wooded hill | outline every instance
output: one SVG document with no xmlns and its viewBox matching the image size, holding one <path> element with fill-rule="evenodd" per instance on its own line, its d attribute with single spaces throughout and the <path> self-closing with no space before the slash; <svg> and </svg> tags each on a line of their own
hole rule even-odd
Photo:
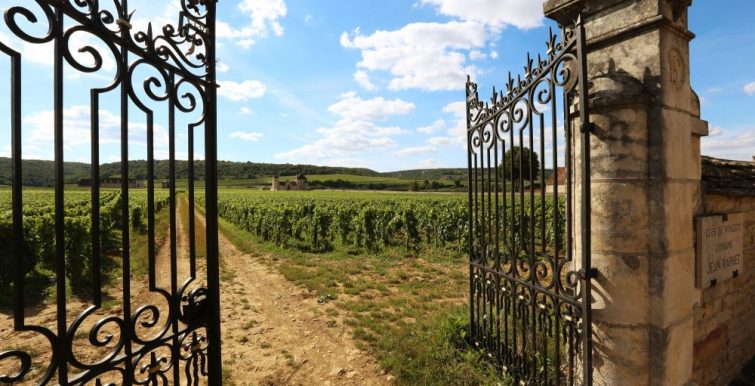
<svg viewBox="0 0 755 386">
<path fill-rule="evenodd" d="M 418 169 L 381 173 L 384 176 L 422 181 L 426 179 L 429 180 L 434 180 L 445 179 L 454 180 L 459 179 L 466 183 L 467 175 L 467 168 L 441 168 L 437 169 Z"/>
<path fill-rule="evenodd" d="M 327 175 L 348 175 L 366 177 L 390 177 L 416 181 L 433 180 L 447 180 L 451 181 L 459 179 L 466 184 L 466 169 L 427 169 L 400 171 L 381 173 L 370 169 L 362 168 L 331 167 L 311 165 L 219 161 L 218 172 L 220 179 L 251 179 L 266 178 L 272 175 L 290 176 L 302 173 L 308 176 Z M 24 185 L 42 187 L 54 185 L 54 162 L 39 160 L 24 160 L 22 165 Z M 91 168 L 89 164 L 72 162 L 65 162 L 64 167 L 64 179 L 67 184 L 74 184 L 83 179 L 91 178 Z M 147 162 L 143 160 L 129 162 L 129 177 L 141 180 L 147 179 Z M 11 159 L 0 157 L 0 185 L 11 185 Z M 120 177 L 120 162 L 100 165 L 101 178 Z M 155 178 L 159 180 L 169 179 L 169 162 L 165 160 L 155 161 Z M 180 180 L 188 179 L 188 161 L 176 161 L 176 178 Z M 205 177 L 204 161 L 195 161 L 195 178 L 201 180 Z"/>
<path fill-rule="evenodd" d="M 219 161 L 218 166 L 219 179 L 251 179 L 270 176 L 274 174 L 283 175 L 294 175 L 301 173 L 308 175 L 341 174 L 360 176 L 382 176 L 379 172 L 363 168 L 328 167 L 311 165 L 283 164 Z M 54 182 L 54 161 L 24 160 L 22 164 L 24 186 L 52 186 Z M 64 177 L 66 184 L 78 183 L 79 180 L 91 178 L 91 168 L 89 164 L 66 162 L 64 166 Z M 129 177 L 141 180 L 147 179 L 147 162 L 143 160 L 129 162 Z M 0 157 L 0 185 L 11 185 L 11 159 Z M 100 174 L 102 178 L 118 177 L 121 173 L 121 166 L 119 162 L 100 165 Z M 165 160 L 155 161 L 154 170 L 156 179 L 161 180 L 169 179 L 169 161 Z M 187 161 L 176 161 L 176 179 L 188 179 L 189 170 Z M 204 161 L 195 161 L 195 178 L 201 180 L 205 177 Z"/>
</svg>

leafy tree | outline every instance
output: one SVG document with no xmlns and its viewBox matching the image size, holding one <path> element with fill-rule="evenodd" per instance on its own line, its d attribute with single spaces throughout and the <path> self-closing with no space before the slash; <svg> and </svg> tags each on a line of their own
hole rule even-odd
<svg viewBox="0 0 755 386">
<path fill-rule="evenodd" d="M 455 188 L 460 188 L 462 185 L 462 183 L 460 179 L 456 179 L 455 181 L 454 179 L 454 184 Z"/>
<path fill-rule="evenodd" d="M 521 182 L 525 180 L 532 181 L 538 176 L 540 166 L 537 153 L 525 147 L 516 146 L 510 149 L 504 154 L 504 158 L 502 162 L 501 169 L 504 173 L 503 177 L 506 182 L 512 182 L 514 190 L 521 189 Z"/>
</svg>

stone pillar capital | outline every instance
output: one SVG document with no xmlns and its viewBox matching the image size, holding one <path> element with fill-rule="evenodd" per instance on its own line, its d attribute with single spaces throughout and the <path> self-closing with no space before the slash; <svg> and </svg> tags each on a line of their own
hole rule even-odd
<svg viewBox="0 0 755 386">
<path fill-rule="evenodd" d="M 556 21 L 560 24 L 567 24 L 576 19 L 576 18 L 583 10 L 585 6 L 585 0 L 547 0 L 543 6 L 545 16 Z"/>
<path fill-rule="evenodd" d="M 588 36 L 602 36 L 636 30 L 645 30 L 650 26 L 665 26 L 691 39 L 695 36 L 687 31 L 687 10 L 692 4 L 692 0 L 547 0 L 543 6 L 545 16 L 563 25 L 568 25 L 574 22 L 580 14 L 588 21 L 593 20 L 600 20 L 602 25 L 591 32 L 588 27 Z M 612 13 L 616 17 L 611 17 Z"/>
</svg>

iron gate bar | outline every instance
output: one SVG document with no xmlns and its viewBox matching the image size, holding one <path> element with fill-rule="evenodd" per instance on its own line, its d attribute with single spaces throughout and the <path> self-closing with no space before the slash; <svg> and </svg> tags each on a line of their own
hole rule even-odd
<svg viewBox="0 0 755 386">
<path fill-rule="evenodd" d="M 581 221 L 582 269 L 581 274 L 584 287 L 582 300 L 584 305 L 583 312 L 585 347 L 583 354 L 585 385 L 592 386 L 593 382 L 592 376 L 593 366 L 593 338 L 591 305 L 592 297 L 592 279 L 597 278 L 597 270 L 592 267 L 591 260 L 591 168 L 590 138 L 592 127 L 589 116 L 587 53 L 585 30 L 581 16 L 577 22 L 577 54 L 579 59 L 579 107 L 581 128 L 582 150 L 581 186 L 582 190 L 581 201 Z"/>
<path fill-rule="evenodd" d="M 470 315 L 470 335 L 472 342 L 517 382 L 542 385 L 580 384 L 592 386 L 592 358 L 591 281 L 595 276 L 590 257 L 590 193 L 589 142 L 590 128 L 587 95 L 587 69 L 584 26 L 580 17 L 571 27 L 560 27 L 560 36 L 550 33 L 545 57 L 537 56 L 537 63 L 528 53 L 524 77 L 513 78 L 509 73 L 505 94 L 494 89 L 489 104 L 479 101 L 476 84 L 468 78 L 466 101 L 468 140 Z M 574 222 L 577 218 L 573 206 L 576 169 L 579 169 L 580 199 L 580 251 L 575 250 Z M 545 194 L 546 139 L 552 140 L 553 195 Z M 565 162 L 565 214 L 560 215 L 559 158 Z M 564 136 L 560 137 L 558 131 L 559 100 L 563 105 Z M 571 107 L 578 107 L 580 123 L 576 133 L 570 113 Z M 539 160 L 535 153 L 535 137 L 539 133 Z M 549 206 L 553 213 L 550 223 L 546 212 Z M 550 125 L 550 137 L 546 138 L 547 123 Z M 580 153 L 573 151 L 578 139 Z M 539 173 L 540 186 L 533 185 Z M 559 152 L 560 139 L 566 148 Z"/>
<path fill-rule="evenodd" d="M 220 280 L 218 211 L 217 204 L 218 199 L 217 146 L 217 108 L 210 108 L 205 121 L 206 181 L 212 181 L 206 188 L 206 232 L 208 299 L 210 316 L 208 324 L 209 337 L 217 343 L 208 347 L 209 360 L 211 361 L 209 381 L 212 385 L 220 385 L 222 381 L 221 329 L 220 306 Z M 208 18 L 207 28 L 213 32 L 213 42 L 207 48 L 209 60 L 208 82 L 210 86 L 207 90 L 207 99 L 215 106 L 217 98 L 216 45 L 214 41 L 216 26 L 216 0 L 200 0 L 204 5 L 205 1 L 209 14 L 213 16 Z"/>
<path fill-rule="evenodd" d="M 32 331 L 49 340 L 51 355 L 50 362 L 37 384 L 48 385 L 56 375 L 60 385 L 102 384 L 100 377 L 109 373 L 119 373 L 123 384 L 157 384 L 158 380 L 168 381 L 164 373 L 172 369 L 175 385 L 182 382 L 179 367 L 182 363 L 186 382 L 197 385 L 199 376 L 206 376 L 209 385 L 220 385 L 222 377 L 220 339 L 220 321 L 217 208 L 217 139 L 215 37 L 216 2 L 205 0 L 180 0 L 179 26 L 166 25 L 162 35 L 153 35 L 151 23 L 147 30 L 131 34 L 131 15 L 127 0 L 113 0 L 117 15 L 100 8 L 98 0 L 34 0 L 23 5 L 8 7 L 3 18 L 14 36 L 33 44 L 53 43 L 54 113 L 54 218 L 56 309 L 56 333 L 45 327 L 25 324 L 24 286 L 26 248 L 24 238 L 21 102 L 22 55 L 0 41 L 0 51 L 10 58 L 10 100 L 12 184 L 12 241 L 13 323 L 15 332 Z M 102 69 L 102 53 L 86 43 L 79 51 L 90 55 L 94 62 L 91 66 L 82 64 L 72 57 L 69 37 L 76 32 L 85 32 L 98 37 L 116 59 L 116 72 L 112 85 L 90 89 L 92 236 L 91 274 L 92 304 L 67 326 L 64 170 L 64 61 L 80 72 L 93 73 Z M 102 307 L 101 249 L 99 98 L 120 86 L 121 172 L 120 202 L 122 241 L 123 315 L 106 317 L 96 322 L 88 334 L 92 346 L 103 348 L 114 337 L 100 338 L 103 326 L 115 324 L 120 335 L 113 348 L 97 363 L 81 363 L 74 353 L 74 336 L 87 318 Z M 194 130 L 204 124 L 206 177 L 207 287 L 190 288 L 196 277 L 196 254 L 194 216 L 190 216 L 190 276 L 180 287 L 177 278 L 175 167 L 175 109 L 188 113 L 196 110 L 197 100 L 189 93 L 182 95 L 189 101 L 186 106 L 179 101 L 178 89 L 189 84 L 201 97 L 202 118 L 189 126 L 190 214 L 194 212 Z M 168 302 L 166 328 L 154 340 L 142 339 L 136 331 L 136 323 L 150 312 L 155 326 L 160 320 L 160 309 L 152 304 L 131 311 L 129 220 L 129 107 L 132 102 L 145 113 L 147 122 L 147 201 L 149 290 L 162 295 Z M 160 73 L 162 82 L 154 76 L 145 81 L 144 90 L 152 101 L 169 101 L 169 134 L 171 249 L 171 292 L 156 286 L 155 238 L 154 112 L 140 102 L 132 86 L 134 68 L 146 64 Z M 32 355 L 19 349 L 0 352 L 0 361 L 16 361 L 19 365 L 18 373 L 0 376 L 0 383 L 24 382 L 32 364 Z M 40 22 L 28 5 L 43 11 L 49 28 L 41 38 L 27 33 L 15 21 L 20 16 L 33 25 Z M 169 360 L 153 351 L 168 346 L 172 354 L 168 368 L 160 367 Z M 165 85 L 165 96 L 156 96 L 149 86 Z M 182 44 L 192 45 L 186 55 L 178 48 Z M 78 24 L 65 30 L 66 17 Z M 203 47 L 205 52 L 191 56 L 196 47 Z M 137 381 L 136 370 L 148 377 Z M 72 377 L 68 368 L 80 371 Z M 130 53 L 138 58 L 131 62 Z"/>
</svg>

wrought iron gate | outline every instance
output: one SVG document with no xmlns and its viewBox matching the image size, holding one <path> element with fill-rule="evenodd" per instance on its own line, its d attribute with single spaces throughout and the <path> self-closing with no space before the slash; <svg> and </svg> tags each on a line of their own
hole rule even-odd
<svg viewBox="0 0 755 386">
<path fill-rule="evenodd" d="M 591 305 L 591 280 L 595 273 L 590 262 L 590 158 L 585 45 L 583 24 L 579 20 L 572 26 L 561 29 L 560 34 L 549 33 L 546 56 L 527 57 L 524 76 L 509 77 L 505 92 L 494 92 L 489 103 L 480 102 L 476 83 L 467 82 L 467 106 L 469 193 L 469 243 L 471 341 L 515 381 L 533 385 L 591 384 L 592 358 Z M 552 169 L 551 181 L 546 182 L 546 169 Z"/>
<path fill-rule="evenodd" d="M 175 22 L 155 31 L 152 24 L 137 27 L 127 0 L 5 0 L 4 23 L 26 49 L 15 49 L 0 33 L 0 51 L 10 63 L 11 75 L 9 99 L 1 99 L 10 106 L 12 177 L 12 244 L 0 248 L 12 248 L 12 265 L 13 277 L 13 330 L 19 340 L 0 342 L 0 384 L 116 385 L 201 384 L 221 385 L 221 374 L 217 207 L 216 76 L 215 65 L 215 0 L 176 0 Z M 50 326 L 30 323 L 24 314 L 28 307 L 24 289 L 29 260 L 24 208 L 23 167 L 22 93 L 42 93 L 48 90 L 22 88 L 22 80 L 40 75 L 21 70 L 25 54 L 53 45 L 51 90 L 54 97 L 54 280 L 54 311 Z M 64 171 L 65 138 L 70 137 L 65 121 L 67 92 L 83 92 L 68 84 L 64 69 L 82 76 L 99 73 L 106 61 L 115 64 L 107 87 L 82 90 L 90 102 L 88 114 L 91 136 L 91 255 L 86 259 L 91 268 L 91 297 L 85 310 L 76 316 L 70 306 L 66 263 L 67 223 Z M 129 134 L 135 127 L 130 118 L 142 121 L 146 135 L 147 176 L 147 199 L 146 222 L 148 251 L 147 298 L 160 300 L 153 303 L 135 304 L 132 288 L 131 246 L 129 234 L 134 212 L 129 210 L 129 193 L 134 183 L 129 177 Z M 195 134 L 204 139 L 205 191 L 206 237 L 206 262 L 197 258 L 194 216 L 189 216 L 189 250 L 186 276 L 179 277 L 177 258 L 176 137 L 188 138 L 188 213 L 194 212 Z M 160 205 L 155 196 L 155 146 L 161 138 L 168 143 L 169 173 L 169 268 L 160 274 L 156 268 L 155 214 Z M 101 185 L 101 100 L 110 96 L 119 112 L 120 173 L 119 188 L 106 191 Z M 104 306 L 103 272 L 105 261 L 103 199 L 116 196 L 120 245 L 115 250 L 120 287 L 116 295 L 122 305 L 116 308 Z M 164 136 L 157 137 L 156 110 L 151 105 L 160 105 L 168 127 Z M 18 348 L 17 342 L 42 336 L 43 346 Z M 179 125 L 184 113 L 200 117 L 192 123 Z M 152 73 L 145 79 L 135 79 L 142 72 Z M 82 345 L 93 349 L 82 356 Z M 75 38 L 78 33 L 87 36 L 84 40 Z M 164 8 L 165 1 L 152 2 Z M 38 357 L 46 358 L 40 366 Z"/>
</svg>

